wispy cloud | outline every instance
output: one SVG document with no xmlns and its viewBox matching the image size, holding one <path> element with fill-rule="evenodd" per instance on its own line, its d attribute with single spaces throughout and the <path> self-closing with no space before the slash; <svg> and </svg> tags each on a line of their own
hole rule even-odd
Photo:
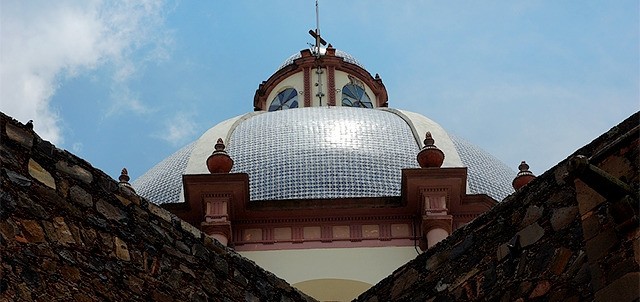
<svg viewBox="0 0 640 302">
<path fill-rule="evenodd" d="M 170 118 L 165 121 L 163 130 L 160 132 L 155 134 L 154 137 L 159 138 L 175 146 L 185 143 L 187 139 L 191 138 L 192 135 L 195 134 L 196 124 L 193 120 L 193 114 L 188 113 L 184 112 L 177 112 L 174 116 Z"/>
<path fill-rule="evenodd" d="M 129 1 L 3 1 L 0 13 L 0 110 L 24 122 L 33 118 L 37 133 L 57 144 L 63 143 L 60 115 L 50 103 L 51 98 L 62 83 L 61 79 L 72 77 L 106 64 L 114 66 L 113 81 L 119 87 L 126 87 L 126 83 L 136 72 L 139 63 L 132 58 L 136 51 L 143 49 L 148 53 L 143 56 L 149 59 L 158 59 L 168 56 L 163 47 L 171 41 L 163 35 L 164 5 L 163 0 Z M 145 112 L 144 106 L 137 98 L 129 98 L 131 106 L 119 106 L 138 112 Z"/>
<path fill-rule="evenodd" d="M 136 92 L 133 92 L 125 83 L 113 83 L 111 90 L 111 103 L 106 113 L 106 117 L 116 116 L 125 112 L 131 112 L 138 115 L 151 113 L 153 110 L 144 104 Z"/>
</svg>

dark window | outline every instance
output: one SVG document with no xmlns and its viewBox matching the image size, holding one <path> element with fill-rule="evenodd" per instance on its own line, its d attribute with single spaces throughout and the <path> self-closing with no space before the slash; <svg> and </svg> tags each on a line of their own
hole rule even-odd
<svg viewBox="0 0 640 302">
<path fill-rule="evenodd" d="M 342 106 L 355 107 L 369 108 L 373 108 L 373 105 L 369 97 L 365 91 L 363 87 L 353 84 L 346 84 L 342 89 Z"/>
<path fill-rule="evenodd" d="M 296 90 L 292 88 L 287 88 L 281 92 L 274 98 L 269 107 L 268 111 L 274 111 L 292 108 L 298 108 L 298 94 Z"/>
</svg>

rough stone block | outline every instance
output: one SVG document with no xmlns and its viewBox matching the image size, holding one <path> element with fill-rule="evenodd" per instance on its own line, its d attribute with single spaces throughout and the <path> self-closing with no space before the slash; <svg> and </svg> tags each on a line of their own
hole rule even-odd
<svg viewBox="0 0 640 302">
<path fill-rule="evenodd" d="M 600 195 L 579 179 L 577 179 L 574 181 L 576 192 L 576 197 L 578 204 L 580 215 L 583 215 L 588 212 L 592 210 L 597 206 L 605 201 L 605 198 Z"/>
<path fill-rule="evenodd" d="M 37 221 L 33 220 L 20 220 L 20 224 L 22 228 L 24 237 L 28 242 L 37 243 L 45 241 L 45 236 L 43 231 Z"/>
<path fill-rule="evenodd" d="M 497 248 L 496 253 L 497 260 L 499 261 L 501 260 L 509 254 L 508 243 L 504 243 Z"/>
<path fill-rule="evenodd" d="M 54 217 L 53 220 L 54 227 L 56 231 L 57 235 L 57 242 L 61 244 L 66 245 L 73 243 L 76 243 L 70 230 L 65 222 L 63 217 Z"/>
<path fill-rule="evenodd" d="M 31 180 L 28 178 L 16 172 L 10 170 L 4 169 L 2 170 L 5 170 L 10 181 L 15 184 L 22 187 L 27 187 L 31 185 Z"/>
<path fill-rule="evenodd" d="M 78 186 L 74 186 L 69 189 L 70 196 L 72 201 L 86 207 L 92 207 L 93 203 L 92 196 L 85 191 L 85 190 Z"/>
<path fill-rule="evenodd" d="M 596 236 L 590 240 L 586 241 L 586 248 L 587 256 L 590 262 L 594 262 L 596 261 L 608 253 L 611 248 L 619 241 L 613 229 L 607 229 Z"/>
<path fill-rule="evenodd" d="M 183 264 L 180 264 L 179 266 L 180 270 L 187 274 L 188 274 L 195 279 L 196 277 L 195 273 L 189 268 Z"/>
<path fill-rule="evenodd" d="M 428 271 L 433 271 L 443 263 L 447 261 L 449 258 L 449 253 L 445 251 L 443 251 L 429 257 L 426 262 L 426 266 L 425 266 Z"/>
<path fill-rule="evenodd" d="M 132 203 L 132 201 L 128 199 L 117 194 L 115 194 L 115 196 L 123 205 L 127 206 Z"/>
<path fill-rule="evenodd" d="M 174 301 L 172 297 L 171 296 L 158 291 L 158 289 L 151 294 L 151 299 L 152 297 L 153 301 L 164 302 L 172 302 Z"/>
<path fill-rule="evenodd" d="M 125 283 L 132 292 L 140 294 L 144 292 L 144 280 L 131 275 L 126 279 L 125 278 Z"/>
<path fill-rule="evenodd" d="M 26 130 L 9 123 L 6 123 L 6 132 L 8 137 L 12 140 L 27 148 L 31 148 L 33 145 L 33 134 Z"/>
<path fill-rule="evenodd" d="M 149 202 L 148 207 L 149 211 L 156 216 L 168 222 L 171 222 L 171 213 L 168 211 L 154 204 L 150 203 Z"/>
<path fill-rule="evenodd" d="M 130 261 L 130 256 L 127 244 L 119 238 L 118 237 L 114 237 L 114 241 L 115 251 L 116 257 L 122 260 L 126 261 Z"/>
<path fill-rule="evenodd" d="M 70 165 L 64 161 L 58 161 L 55 168 L 62 172 L 67 174 L 73 178 L 77 179 L 85 183 L 90 184 L 93 180 L 93 176 L 90 172 L 83 168 L 77 165 Z"/>
<path fill-rule="evenodd" d="M 627 177 L 630 171 L 634 169 L 634 168 L 630 161 L 625 158 L 621 156 L 614 155 L 606 158 L 596 166 L 605 171 L 612 176 L 619 179 L 623 177 Z"/>
<path fill-rule="evenodd" d="M 182 229 L 188 232 L 194 236 L 195 238 L 200 239 L 202 235 L 202 233 L 199 229 L 192 225 L 184 221 L 181 221 L 181 225 Z"/>
<path fill-rule="evenodd" d="M 16 232 L 16 226 L 10 218 L 5 221 L 0 221 L 0 235 L 1 235 L 7 240 L 13 240 Z"/>
<path fill-rule="evenodd" d="M 556 275 L 561 275 L 570 258 L 572 254 L 571 250 L 567 248 L 563 247 L 557 249 L 551 264 L 549 268 L 549 271 Z"/>
<path fill-rule="evenodd" d="M 534 243 L 544 236 L 545 232 L 543 228 L 537 223 L 534 223 L 521 230 L 518 234 L 520 235 L 520 243 L 523 248 Z"/>
<path fill-rule="evenodd" d="M 578 211 L 577 207 L 573 206 L 571 207 L 567 207 L 559 208 L 554 210 L 550 221 L 552 226 L 553 230 L 556 231 L 563 229 L 569 225 L 578 218 Z"/>
<path fill-rule="evenodd" d="M 48 171 L 47 171 L 38 163 L 34 159 L 30 159 L 28 164 L 29 174 L 38 181 L 55 190 L 56 188 L 55 180 Z"/>
<path fill-rule="evenodd" d="M 75 302 L 91 302 L 96 300 L 96 298 L 93 298 L 85 294 L 81 293 L 77 293 L 73 295 L 73 297 Z"/>
<path fill-rule="evenodd" d="M 551 283 L 547 280 L 543 280 L 538 282 L 536 286 L 531 293 L 529 297 L 530 299 L 541 297 L 547 294 L 551 288 Z"/>
<path fill-rule="evenodd" d="M 65 279 L 73 282 L 77 282 L 80 278 L 80 272 L 77 268 L 70 266 L 64 265 L 59 268 L 60 272 Z"/>
<path fill-rule="evenodd" d="M 124 216 L 122 212 L 122 211 L 118 208 L 105 201 L 106 200 L 99 199 L 96 203 L 96 210 L 100 213 L 106 218 L 110 220 L 119 220 L 125 217 Z"/>
<path fill-rule="evenodd" d="M 470 278 L 475 276 L 478 272 L 479 271 L 477 268 L 473 268 L 473 269 L 469 271 L 465 274 L 454 281 L 452 287 L 450 288 L 454 289 L 456 288 L 465 282 Z"/>
<path fill-rule="evenodd" d="M 582 226 L 584 239 L 587 240 L 591 239 L 599 233 L 601 228 L 600 222 L 596 214 L 595 216 L 592 210 L 582 215 Z"/>
<path fill-rule="evenodd" d="M 640 287 L 638 286 L 640 283 L 640 272 L 631 272 L 616 280 L 595 293 L 595 301 L 600 301 L 604 302 L 613 301 L 621 302 L 632 301 L 637 301 L 640 296 Z"/>
<path fill-rule="evenodd" d="M 395 299 L 399 298 L 402 293 L 408 288 L 416 282 L 419 274 L 416 270 L 410 268 L 403 272 L 395 281 L 393 286 L 391 290 L 391 299 Z"/>
<path fill-rule="evenodd" d="M 54 227 L 52 222 L 48 221 L 42 221 L 42 224 L 46 233 L 49 242 L 54 243 L 58 241 L 58 235 Z"/>
<path fill-rule="evenodd" d="M 32 294 L 33 290 L 29 289 L 28 285 L 24 283 L 20 283 L 19 285 L 18 283 L 17 294 L 18 292 L 20 298 L 24 301 L 33 301 Z"/>
<path fill-rule="evenodd" d="M 529 207 L 528 207 L 524 217 L 520 225 L 523 226 L 527 226 L 533 223 L 538 220 L 542 216 L 544 209 L 543 207 L 540 207 L 533 205 Z"/>
<path fill-rule="evenodd" d="M 69 187 L 70 185 L 68 180 L 64 178 L 60 179 L 57 185 L 58 185 L 58 191 L 57 189 L 58 194 L 64 198 L 67 198 L 69 193 Z"/>
</svg>

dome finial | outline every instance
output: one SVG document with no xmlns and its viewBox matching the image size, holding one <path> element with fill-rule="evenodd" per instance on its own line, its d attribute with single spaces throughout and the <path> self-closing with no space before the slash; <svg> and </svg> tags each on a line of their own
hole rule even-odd
<svg viewBox="0 0 640 302">
<path fill-rule="evenodd" d="M 217 142 L 214 147 L 215 151 L 208 158 L 206 162 L 208 169 L 211 173 L 229 173 L 233 166 L 233 161 L 230 157 L 225 150 L 225 146 L 222 138 L 218 138 Z"/>
<path fill-rule="evenodd" d="M 445 154 L 438 148 L 434 145 L 435 141 L 432 136 L 431 132 L 426 132 L 424 143 L 425 145 L 422 149 L 417 155 L 417 159 L 421 167 L 424 168 L 441 167 L 445 158 Z"/>
<path fill-rule="evenodd" d="M 517 191 L 518 190 L 527 184 L 532 180 L 536 178 L 536 176 L 530 171 L 529 170 L 529 165 L 525 162 L 527 161 L 522 161 L 518 167 L 519 171 L 512 183 L 513 188 Z"/>
<path fill-rule="evenodd" d="M 127 183 L 130 179 L 130 177 L 128 175 L 128 170 L 125 168 L 124 167 L 121 171 L 121 175 L 119 177 L 119 181 L 122 183 Z"/>
<path fill-rule="evenodd" d="M 130 178 L 128 175 L 128 171 L 125 167 L 121 170 L 121 174 L 118 179 L 119 179 L 119 186 L 128 188 L 134 192 L 136 192 L 135 191 L 129 182 Z"/>
<path fill-rule="evenodd" d="M 226 155 L 226 151 L 224 151 L 225 147 L 223 140 L 220 138 L 219 137 L 214 147 L 215 151 L 213 152 L 224 152 Z"/>
</svg>

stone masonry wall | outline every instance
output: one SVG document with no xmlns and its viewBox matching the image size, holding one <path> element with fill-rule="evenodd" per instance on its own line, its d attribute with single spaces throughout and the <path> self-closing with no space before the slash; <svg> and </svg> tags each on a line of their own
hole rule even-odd
<svg viewBox="0 0 640 302">
<path fill-rule="evenodd" d="M 307 301 L 312 300 L 283 281 L 205 235 L 195 228 L 155 205 L 148 202 L 81 159 L 42 140 L 30 129 L 0 112 L 0 301 L 286 301 Z"/>
<path fill-rule="evenodd" d="M 591 275 L 591 282 L 595 301 L 637 301 L 640 296 L 640 272 L 638 268 L 640 261 L 640 230 L 638 226 L 638 214 L 639 208 L 638 199 L 639 187 L 640 133 L 638 125 L 633 132 L 621 133 L 614 142 L 602 148 L 589 159 L 595 165 L 590 169 L 601 169 L 607 173 L 608 178 L 589 176 L 587 172 L 576 173 L 574 181 L 579 212 L 581 218 L 587 258 Z M 623 181 L 620 185 L 612 185 L 616 180 Z M 627 184 L 631 185 L 626 189 L 622 188 Z"/>
<path fill-rule="evenodd" d="M 586 155 L 593 164 L 631 187 L 631 194 L 626 197 L 607 198 L 600 195 L 578 178 L 570 177 L 572 156 L 537 178 L 493 208 L 395 272 L 359 297 L 357 301 L 617 301 L 638 301 L 640 251 L 637 215 L 639 184 L 638 124 L 640 120 L 637 112 L 619 125 L 579 150 L 573 155 Z M 627 204 L 625 219 L 616 219 L 614 202 L 623 202 Z"/>
</svg>

